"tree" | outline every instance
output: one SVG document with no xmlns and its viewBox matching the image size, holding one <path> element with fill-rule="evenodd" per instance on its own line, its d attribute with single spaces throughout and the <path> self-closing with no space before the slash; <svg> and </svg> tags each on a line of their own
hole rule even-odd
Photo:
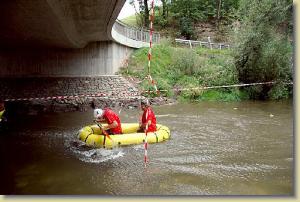
<svg viewBox="0 0 300 202">
<path fill-rule="evenodd" d="M 241 27 L 237 34 L 235 42 L 237 44 L 235 50 L 235 62 L 239 77 L 240 82 L 247 83 L 277 81 L 290 81 L 292 78 L 292 59 L 292 47 L 288 39 L 287 33 L 281 30 L 281 25 L 286 23 L 289 24 L 291 20 L 291 13 L 289 13 L 292 4 L 292 0 L 283 0 L 279 1 L 269 0 L 255 0 L 249 1 L 245 0 L 241 0 L 241 6 L 239 10 L 239 14 L 241 22 Z M 273 86 L 265 86 L 257 88 L 249 88 L 253 98 L 266 98 Z"/>
<path fill-rule="evenodd" d="M 168 11 L 167 0 L 161 0 L 162 4 L 162 16 L 164 20 L 166 20 L 168 16 Z"/>
<path fill-rule="evenodd" d="M 143 27 L 143 25 L 144 23 L 143 24 L 144 19 L 143 21 L 143 16 L 137 9 L 135 4 L 135 0 L 130 0 L 129 3 L 130 5 L 134 7 L 136 19 L 136 22 L 139 27 Z"/>
<path fill-rule="evenodd" d="M 144 0 L 144 20 L 145 18 L 144 23 L 145 27 L 149 27 L 149 13 L 148 4 L 147 0 Z"/>
<path fill-rule="evenodd" d="M 140 12 L 143 16 L 144 20 L 144 25 L 145 27 L 149 27 L 149 14 L 148 1 L 146 0 L 138 0 L 139 4 Z"/>
</svg>

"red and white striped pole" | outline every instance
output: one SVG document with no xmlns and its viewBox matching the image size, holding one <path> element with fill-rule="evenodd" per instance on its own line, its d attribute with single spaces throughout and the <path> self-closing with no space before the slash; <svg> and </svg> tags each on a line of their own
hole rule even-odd
<svg viewBox="0 0 300 202">
<path fill-rule="evenodd" d="M 146 168 L 147 166 L 148 161 L 149 163 L 148 152 L 147 154 L 148 146 L 147 138 L 148 130 L 148 108 L 146 112 L 146 118 L 145 116 L 146 122 L 145 131 L 145 135 L 144 150 L 144 164 Z"/>
<path fill-rule="evenodd" d="M 153 36 L 153 32 L 154 28 L 153 30 L 154 13 L 154 0 L 152 0 L 151 5 L 151 9 L 149 13 L 151 14 L 149 15 L 150 21 L 150 31 L 149 42 L 150 44 L 148 54 L 148 78 L 150 83 L 155 89 L 155 90 L 157 94 L 158 90 L 155 82 L 151 76 L 150 71 L 152 55 L 152 49 L 153 41 L 152 43 Z"/>
<path fill-rule="evenodd" d="M 150 73 L 151 62 L 152 56 L 152 44 L 153 30 L 154 12 L 154 0 L 152 0 L 151 3 L 151 8 L 149 18 L 150 16 L 150 33 L 149 40 L 150 46 L 149 44 L 148 59 L 148 78 L 150 82 L 154 87 L 156 92 L 157 92 L 157 88 L 154 81 L 151 76 Z M 146 168 L 148 162 L 149 162 L 147 150 L 148 150 L 147 134 L 148 132 L 148 110 L 146 113 L 146 121 L 145 134 L 144 151 L 144 164 Z"/>
<path fill-rule="evenodd" d="M 154 12 L 154 0 L 152 0 L 151 5 L 151 9 L 149 13 L 150 13 L 149 17 L 150 19 L 150 27 L 149 40 L 150 46 L 149 44 L 148 59 L 148 77 L 150 74 L 151 59 L 152 57 L 152 42 L 153 32 L 153 28 Z"/>
<path fill-rule="evenodd" d="M 148 148 L 147 135 L 148 127 L 146 124 L 145 135 L 144 150 L 145 151 L 144 154 L 144 164 L 146 168 L 147 166 L 148 161 L 149 163 L 148 153 L 147 152 Z"/>
</svg>

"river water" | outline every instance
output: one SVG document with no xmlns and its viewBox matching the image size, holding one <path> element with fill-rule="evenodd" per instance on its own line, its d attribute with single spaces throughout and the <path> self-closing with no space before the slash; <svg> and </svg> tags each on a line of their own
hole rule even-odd
<svg viewBox="0 0 300 202">
<path fill-rule="evenodd" d="M 219 102 L 204 102 L 196 104 L 178 104 L 154 107 L 158 122 L 169 127 L 171 131 L 171 139 L 165 142 L 149 145 L 148 154 L 150 162 L 145 169 L 144 164 L 144 145 L 137 145 L 115 148 L 111 150 L 100 148 L 89 148 L 77 139 L 77 131 L 84 126 L 92 123 L 92 111 L 41 115 L 21 118 L 7 134 L 2 134 L 0 144 L 1 170 L 0 194 L 59 194 L 133 195 L 294 195 L 294 164 L 293 107 L 293 103 L 289 101 L 271 102 L 250 101 L 233 103 Z M 137 122 L 139 113 L 138 109 L 116 109 L 120 114 L 121 122 Z"/>
</svg>

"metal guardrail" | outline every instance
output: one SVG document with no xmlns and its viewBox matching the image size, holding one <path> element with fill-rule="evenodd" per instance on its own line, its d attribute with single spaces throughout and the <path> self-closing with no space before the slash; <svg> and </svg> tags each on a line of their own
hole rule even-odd
<svg viewBox="0 0 300 202">
<path fill-rule="evenodd" d="M 176 44 L 177 43 L 186 44 L 184 45 L 189 45 L 190 48 L 192 48 L 196 46 L 204 47 L 212 49 L 214 48 L 215 49 L 219 49 L 230 48 L 230 45 L 229 44 L 219 43 L 214 43 L 210 41 L 210 38 L 208 38 L 208 41 L 199 41 L 189 40 L 179 39 L 175 39 Z"/>
<path fill-rule="evenodd" d="M 114 22 L 114 30 L 120 34 L 126 37 L 137 41 L 148 42 L 150 41 L 150 31 L 148 30 L 138 29 L 130 26 L 124 23 L 119 20 L 116 20 L 115 24 Z M 153 32 L 152 38 L 152 42 L 155 43 L 159 43 L 160 39 L 160 34 L 157 32 Z"/>
</svg>

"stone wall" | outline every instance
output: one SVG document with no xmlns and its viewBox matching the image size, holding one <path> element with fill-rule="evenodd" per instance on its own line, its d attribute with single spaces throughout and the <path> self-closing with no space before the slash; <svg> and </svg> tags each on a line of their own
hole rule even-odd
<svg viewBox="0 0 300 202">
<path fill-rule="evenodd" d="M 139 105 L 139 101 L 143 98 L 135 87 L 123 77 L 115 75 L 115 76 L 82 77 L 68 77 L 34 78 L 0 78 L 0 99 L 5 100 L 5 104 L 6 106 L 12 114 L 37 114 L 41 112 L 58 112 L 79 111 L 83 111 L 90 107 L 94 103 L 96 107 L 136 107 Z"/>
</svg>

